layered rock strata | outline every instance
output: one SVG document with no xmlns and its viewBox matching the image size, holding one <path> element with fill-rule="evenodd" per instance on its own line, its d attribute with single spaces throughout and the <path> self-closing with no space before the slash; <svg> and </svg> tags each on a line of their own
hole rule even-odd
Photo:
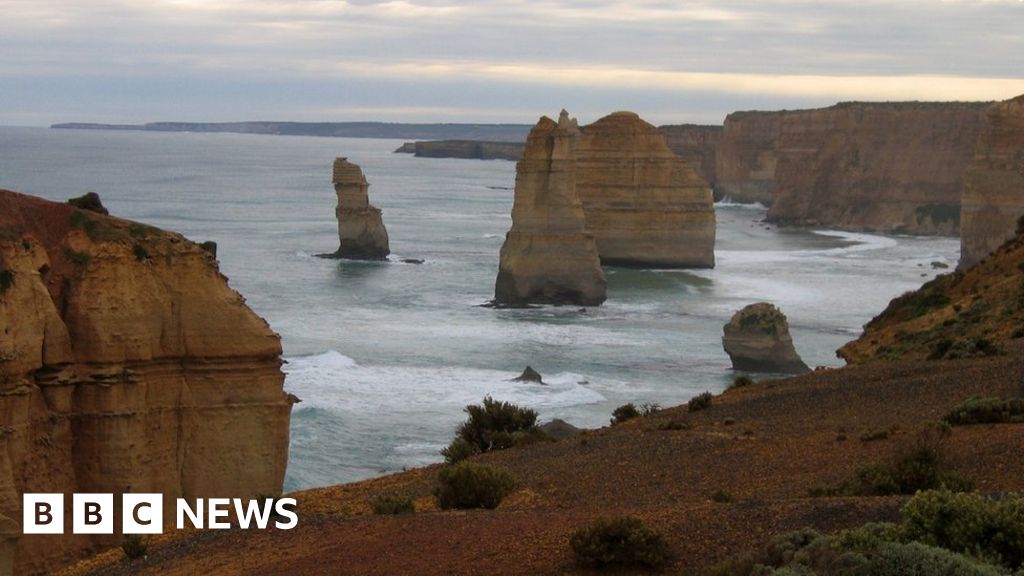
<svg viewBox="0 0 1024 576">
<path fill-rule="evenodd" d="M 717 178 L 716 165 L 717 149 L 723 134 L 723 126 L 711 125 L 681 124 L 683 125 L 664 125 L 657 128 L 664 135 L 668 146 L 677 156 L 686 161 L 709 186 L 716 191 L 715 199 L 720 200 L 716 187 Z"/>
<path fill-rule="evenodd" d="M 246 497 L 280 493 L 287 459 L 291 400 L 283 391 L 280 338 L 231 290 L 211 254 L 177 234 L 9 191 L 0 191 L 0 568 L 11 565 L 15 574 L 43 574 L 101 547 L 119 544 L 120 536 L 71 535 L 69 518 L 65 536 L 11 534 L 10 523 L 21 519 L 22 492 L 97 493 L 162 492 L 169 508 L 176 497 Z"/>
<path fill-rule="evenodd" d="M 543 116 L 529 134 L 522 159 L 518 162 L 511 227 L 501 248 L 499 268 L 495 286 L 495 301 L 496 305 L 519 306 L 536 303 L 587 305 L 598 305 L 605 300 L 607 283 L 601 267 L 594 237 L 587 231 L 585 218 L 577 189 L 576 149 L 580 135 L 576 122 L 563 110 L 558 122 Z"/>
<path fill-rule="evenodd" d="M 585 214 L 587 231 L 594 234 L 602 264 L 667 268 L 709 268 L 714 266 L 715 217 L 711 190 L 692 168 L 669 149 L 664 136 L 658 129 L 631 112 L 615 112 L 583 128 L 576 156 L 576 184 Z"/>
<path fill-rule="evenodd" d="M 1024 95 L 995 105 L 988 111 L 979 134 L 974 157 L 967 171 L 961 214 L 961 267 L 966 268 L 976 264 L 1014 235 L 1018 220 L 1024 215 Z"/>
<path fill-rule="evenodd" d="M 724 327 L 723 346 L 731 359 L 734 369 L 755 372 L 794 373 L 806 372 L 810 369 L 800 358 L 794 347 L 785 315 L 772 304 L 763 302 L 749 305 L 737 312 Z"/>
<path fill-rule="evenodd" d="M 381 210 L 368 203 L 368 183 L 360 167 L 344 158 L 336 158 L 333 167 L 333 182 L 337 198 L 336 216 L 338 223 L 340 246 L 333 256 L 339 258 L 366 260 L 384 260 L 390 252 L 388 235 L 382 220 Z"/>
<path fill-rule="evenodd" d="M 974 144 L 986 104 L 982 103 L 846 103 L 822 109 L 773 112 L 739 112 L 728 115 L 716 156 L 717 192 L 738 201 L 770 204 L 768 220 L 783 224 L 832 227 L 851 230 L 891 233 L 954 235 L 958 234 L 964 173 L 974 151 Z"/>
</svg>

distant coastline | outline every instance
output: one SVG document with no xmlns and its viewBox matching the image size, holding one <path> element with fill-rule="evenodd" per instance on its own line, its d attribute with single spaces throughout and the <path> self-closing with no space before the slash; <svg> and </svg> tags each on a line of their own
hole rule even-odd
<svg viewBox="0 0 1024 576">
<path fill-rule="evenodd" d="M 481 140 L 499 142 L 523 142 L 530 129 L 529 125 L 505 124 L 432 123 L 426 124 L 371 122 L 302 122 L 247 121 L 210 123 L 196 122 L 157 122 L 141 124 L 111 124 L 74 122 L 53 124 L 50 128 L 57 129 L 181 132 L 234 133 L 251 134 L 394 139 L 427 140 Z"/>
</svg>

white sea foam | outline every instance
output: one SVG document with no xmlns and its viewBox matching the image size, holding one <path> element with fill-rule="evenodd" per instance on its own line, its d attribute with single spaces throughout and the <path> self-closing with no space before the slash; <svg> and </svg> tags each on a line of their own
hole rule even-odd
<svg viewBox="0 0 1024 576">
<path fill-rule="evenodd" d="M 287 389 L 304 400 L 299 408 L 321 408 L 340 413 L 360 414 L 369 411 L 387 411 L 395 415 L 410 410 L 458 414 L 463 406 L 478 402 L 485 396 L 540 410 L 571 407 L 604 402 L 605 396 L 580 382 L 588 380 L 586 376 L 573 373 L 554 374 L 545 378 L 546 386 L 528 382 L 515 382 L 516 373 L 455 366 L 361 366 L 352 359 L 336 351 L 329 351 L 318 355 L 291 358 L 285 367 Z"/>
<path fill-rule="evenodd" d="M 746 203 L 734 202 L 728 196 L 722 200 L 714 203 L 715 208 L 733 208 L 757 211 L 767 211 L 767 207 L 760 202 Z"/>
</svg>

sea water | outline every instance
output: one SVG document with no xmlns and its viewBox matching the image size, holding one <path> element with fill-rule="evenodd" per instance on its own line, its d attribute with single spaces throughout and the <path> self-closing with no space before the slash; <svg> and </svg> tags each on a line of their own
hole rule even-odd
<svg viewBox="0 0 1024 576">
<path fill-rule="evenodd" d="M 561 418 L 585 428 L 607 425 L 612 409 L 627 402 L 676 405 L 703 391 L 720 392 L 736 377 L 721 346 L 722 327 L 736 310 L 755 301 L 775 302 L 788 316 L 796 348 L 808 365 L 840 366 L 834 350 L 860 334 L 862 325 L 883 309 L 890 299 L 934 276 L 933 261 L 955 266 L 959 249 L 957 239 L 881 236 L 822 230 L 782 229 L 763 223 L 764 207 L 717 204 L 716 267 L 712 270 L 640 270 L 608 268 L 608 301 L 598 308 L 550 307 L 522 310 L 499 310 L 480 307 L 492 297 L 500 247 L 509 226 L 516 166 L 512 162 L 418 158 L 392 152 L 401 141 L 247 135 L 58 130 L 0 127 L 0 186 L 61 201 L 88 191 L 97 191 L 112 214 L 179 231 L 195 241 L 216 240 L 221 269 L 249 303 L 283 338 L 287 390 L 303 400 L 293 409 L 287 490 L 351 481 L 434 462 L 464 416 L 461 408 L 488 395 L 536 409 L 542 419 Z M 360 164 L 369 182 L 371 202 L 382 209 L 393 252 L 390 262 L 333 261 L 314 257 L 338 247 L 330 166 L 338 155 Z M 542 373 L 547 386 L 512 381 L 528 364 Z M 402 258 L 423 259 L 424 264 L 401 263 Z"/>
</svg>

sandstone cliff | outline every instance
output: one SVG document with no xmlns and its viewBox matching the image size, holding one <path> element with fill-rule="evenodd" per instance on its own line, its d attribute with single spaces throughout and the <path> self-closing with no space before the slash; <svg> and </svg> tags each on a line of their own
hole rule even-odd
<svg viewBox="0 0 1024 576">
<path fill-rule="evenodd" d="M 717 149 L 723 133 L 723 126 L 707 125 L 685 124 L 681 125 L 667 125 L 659 126 L 659 130 L 665 137 L 668 147 L 678 156 L 688 163 L 707 184 L 716 190 L 715 200 L 720 200 L 716 187 L 717 178 L 716 169 L 716 159 Z"/>
<path fill-rule="evenodd" d="M 651 267 L 688 267 L 701 268 L 714 266 L 715 217 L 711 190 L 689 165 L 670 150 L 661 131 L 632 112 L 616 112 L 584 127 L 576 155 L 576 183 L 583 206 L 588 231 L 594 235 L 601 260 L 603 264 Z"/>
<path fill-rule="evenodd" d="M 806 372 L 810 369 L 801 359 L 795 350 L 790 333 L 786 316 L 772 304 L 763 302 L 749 305 L 736 312 L 724 327 L 723 346 L 736 370 L 759 372 L 794 373 Z"/>
<path fill-rule="evenodd" d="M 359 166 L 350 162 L 345 158 L 336 158 L 333 167 L 333 182 L 337 197 L 336 215 L 338 223 L 340 246 L 333 256 L 339 258 L 366 260 L 384 260 L 390 252 L 388 236 L 381 215 L 381 210 L 371 205 L 368 199 L 368 183 Z"/>
<path fill-rule="evenodd" d="M 1010 100 L 994 105 L 987 113 L 979 135 L 973 161 L 967 170 L 961 215 L 961 267 L 969 267 L 979 262 L 1013 235 L 1017 219 L 1024 215 L 1024 94 Z"/>
<path fill-rule="evenodd" d="M 580 135 L 575 120 L 571 120 L 563 110 L 558 122 L 543 116 L 530 132 L 522 159 L 518 162 L 511 228 L 501 249 L 499 269 L 495 286 L 495 304 L 517 306 L 535 303 L 598 305 L 605 300 L 607 283 L 601 267 L 594 238 L 586 229 L 585 219 L 577 188 L 576 149 Z"/>
<path fill-rule="evenodd" d="M 726 117 L 716 150 L 715 163 L 715 187 L 717 196 L 737 202 L 770 205 L 775 187 L 775 174 L 777 159 L 777 146 L 784 112 L 734 112 Z"/>
<path fill-rule="evenodd" d="M 934 360 L 1021 353 L 1011 345 L 1024 339 L 1024 216 L 1017 225 L 1017 235 L 1005 243 L 994 253 L 973 267 L 937 277 L 917 290 L 894 299 L 885 311 L 867 324 L 861 337 L 844 346 L 836 353 L 852 365 L 897 360 Z"/>
<path fill-rule="evenodd" d="M 283 393 L 279 338 L 228 286 L 211 254 L 178 234 L 7 191 L 0 191 L 0 567 L 12 562 L 15 574 L 41 574 L 99 547 L 118 544 L 119 536 L 21 536 L 11 559 L 10 519 L 21 521 L 21 492 L 161 492 L 171 507 L 174 497 L 251 496 L 280 493 L 286 465 L 291 400 Z"/>
<path fill-rule="evenodd" d="M 985 104 L 977 103 L 845 103 L 822 109 L 773 112 L 739 112 L 728 115 L 716 158 L 718 192 L 735 200 L 770 204 L 768 220 L 784 224 L 832 227 L 851 230 L 896 233 L 957 235 L 964 173 L 974 150 L 974 145 Z"/>
</svg>

